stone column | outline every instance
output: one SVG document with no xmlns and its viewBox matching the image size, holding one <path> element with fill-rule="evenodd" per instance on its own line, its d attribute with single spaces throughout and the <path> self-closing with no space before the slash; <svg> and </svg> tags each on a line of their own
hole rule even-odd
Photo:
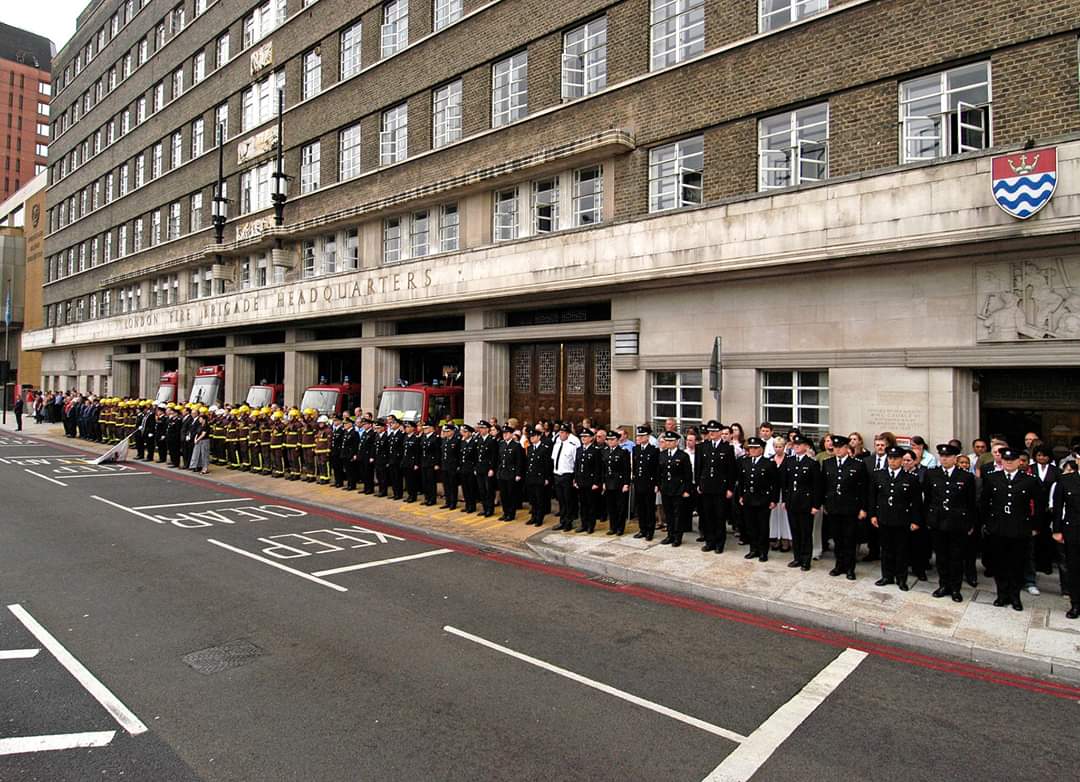
<svg viewBox="0 0 1080 782">
<path fill-rule="evenodd" d="M 954 368 L 952 372 L 954 389 L 953 394 L 953 435 L 964 443 L 965 452 L 973 439 L 980 434 L 980 399 L 978 390 L 974 390 L 975 373 L 973 369 L 967 368 Z"/>
<path fill-rule="evenodd" d="M 361 348 L 361 405 L 364 410 L 376 411 L 383 387 L 396 384 L 400 371 L 400 355 L 397 349 L 373 346 Z M 362 324 L 362 337 L 366 339 L 393 335 L 396 331 L 395 323 L 389 321 L 365 320 Z"/>
<path fill-rule="evenodd" d="M 255 360 L 253 356 L 228 352 L 225 357 L 225 402 L 236 405 L 242 404 L 246 398 L 249 387 L 255 383 Z"/>
<path fill-rule="evenodd" d="M 284 352 L 284 401 L 286 406 L 298 406 L 306 388 L 317 383 L 318 359 L 316 352 L 302 351 L 291 348 Z M 251 377 L 254 378 L 254 359 L 251 363 Z"/>
<path fill-rule="evenodd" d="M 504 421 L 509 413 L 510 344 L 478 340 L 466 342 L 464 368 L 465 386 L 464 419 L 474 425 L 477 420 L 493 415 Z"/>
</svg>

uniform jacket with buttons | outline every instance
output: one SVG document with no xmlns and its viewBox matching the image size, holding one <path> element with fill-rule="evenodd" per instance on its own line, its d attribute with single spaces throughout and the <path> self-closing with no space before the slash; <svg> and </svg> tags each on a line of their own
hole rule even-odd
<svg viewBox="0 0 1080 782">
<path fill-rule="evenodd" d="M 498 456 L 498 464 L 496 470 L 496 476 L 498 480 L 507 481 L 512 481 L 524 475 L 525 451 L 516 439 L 503 440 L 499 445 Z"/>
<path fill-rule="evenodd" d="M 728 490 L 733 490 L 736 477 L 736 459 L 734 449 L 728 442 L 706 440 L 697 447 L 696 456 L 695 473 L 697 486 L 702 494 L 726 494 Z"/>
<path fill-rule="evenodd" d="M 846 457 L 842 467 L 837 456 L 826 459 L 822 465 L 822 503 L 827 513 L 838 515 L 855 515 L 866 510 L 868 497 L 869 477 L 864 461 L 850 456 Z"/>
<path fill-rule="evenodd" d="M 602 462 L 604 467 L 603 478 L 603 487 L 609 491 L 621 491 L 623 486 L 629 485 L 630 481 L 631 456 L 629 451 L 618 446 L 612 447 L 608 446 L 603 454 Z"/>
<path fill-rule="evenodd" d="M 403 470 L 413 471 L 420 465 L 421 457 L 421 447 L 420 438 L 415 434 L 406 434 L 402 447 L 402 453 L 401 466 Z"/>
<path fill-rule="evenodd" d="M 807 455 L 802 457 L 792 456 L 785 459 L 780 468 L 781 473 L 780 477 L 782 492 L 782 498 L 787 508 L 794 511 L 808 511 L 821 505 L 821 465 L 813 456 Z"/>
<path fill-rule="evenodd" d="M 1080 545 L 1080 473 L 1061 474 L 1054 486 L 1053 501 L 1053 533 L 1063 533 L 1067 545 Z"/>
<path fill-rule="evenodd" d="M 976 484 L 975 477 L 969 472 L 954 466 L 951 476 L 947 475 L 945 469 L 941 466 L 927 470 L 924 483 L 924 491 L 926 511 L 925 516 L 928 526 L 932 529 L 944 532 L 968 532 L 974 527 L 977 515 Z"/>
<path fill-rule="evenodd" d="M 643 446 L 635 444 L 631 456 L 631 476 L 632 482 L 638 491 L 649 490 L 659 485 L 659 448 L 650 444 Z"/>
<path fill-rule="evenodd" d="M 906 528 L 912 524 L 921 525 L 923 500 L 921 487 L 916 476 L 899 468 L 895 477 L 886 469 L 873 471 L 870 482 L 869 515 L 877 519 L 880 526 Z"/>
<path fill-rule="evenodd" d="M 1034 526 L 1034 509 L 1043 492 L 1038 480 L 1023 472 L 1016 472 L 1010 482 L 1005 471 L 991 473 L 985 480 L 980 499 L 980 517 L 989 534 L 1007 538 L 1028 538 Z"/>
<path fill-rule="evenodd" d="M 688 454 L 683 450 L 677 448 L 673 449 L 661 449 L 658 462 L 659 482 L 661 493 L 667 496 L 680 496 L 691 491 L 694 487 L 691 462 Z"/>
<path fill-rule="evenodd" d="M 441 464 L 442 447 L 441 440 L 435 433 L 423 435 L 421 439 L 422 465 L 423 469 L 433 469 Z"/>
<path fill-rule="evenodd" d="M 748 455 L 741 457 L 738 463 L 734 494 L 744 506 L 755 507 L 766 506 L 779 501 L 780 491 L 780 479 L 779 470 L 774 460 L 770 457 L 760 456 L 756 461 Z"/>
<path fill-rule="evenodd" d="M 461 461 L 461 450 L 462 442 L 459 436 L 455 434 L 451 437 L 441 439 L 441 447 L 440 462 L 444 475 L 448 474 L 452 476 L 456 474 L 459 469 Z"/>
<path fill-rule="evenodd" d="M 599 446 L 594 443 L 587 446 L 583 445 L 578 450 L 575 456 L 574 481 L 580 489 L 590 490 L 593 485 L 602 486 L 603 472 L 603 465 Z"/>
<path fill-rule="evenodd" d="M 525 484 L 532 486 L 542 486 L 552 481 L 554 466 L 551 456 L 551 446 L 541 441 L 535 445 L 530 446 L 527 452 L 527 460 L 525 472 Z"/>
</svg>

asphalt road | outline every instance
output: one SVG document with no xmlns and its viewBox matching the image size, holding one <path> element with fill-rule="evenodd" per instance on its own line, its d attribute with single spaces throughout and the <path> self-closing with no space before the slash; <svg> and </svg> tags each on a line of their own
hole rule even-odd
<svg viewBox="0 0 1080 782">
<path fill-rule="evenodd" d="M 582 575 L 418 536 L 378 523 L 264 495 L 247 494 L 156 467 L 90 468 L 54 444 L 0 444 L 0 780 L 475 780 L 786 780 L 1073 779 L 1080 761 L 1077 732 L 1080 689 L 991 672 L 886 648 L 848 652 L 843 639 L 636 588 L 598 583 Z M 147 730 L 131 733 L 19 617 L 30 616 Z M 34 737 L 90 735 L 103 746 L 34 751 Z M 219 651 L 198 656 L 223 668 L 196 670 L 189 654 L 223 646 L 249 654 L 227 668 Z M 35 649 L 35 656 L 4 658 L 4 651 Z"/>
</svg>

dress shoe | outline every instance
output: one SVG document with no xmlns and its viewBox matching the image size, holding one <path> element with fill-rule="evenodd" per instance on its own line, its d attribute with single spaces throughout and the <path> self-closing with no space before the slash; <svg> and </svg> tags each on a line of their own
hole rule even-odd
<svg viewBox="0 0 1080 782">
<path fill-rule="evenodd" d="M 914 571 L 913 573 L 919 581 L 927 581 L 927 576 L 925 571 Z"/>
<path fill-rule="evenodd" d="M 975 588 L 978 586 L 978 582 L 977 578 L 966 578 L 965 580 L 967 584 L 973 588 Z"/>
<path fill-rule="evenodd" d="M 696 538 L 696 542 L 703 542 L 707 539 L 703 536 L 700 536 Z"/>
<path fill-rule="evenodd" d="M 829 576 L 836 577 L 842 575 L 843 571 L 838 568 L 834 568 L 829 571 Z"/>
<path fill-rule="evenodd" d="M 993 602 L 994 607 L 1003 607 L 1009 604 L 1010 601 L 1002 597 L 997 597 Z"/>
<path fill-rule="evenodd" d="M 944 587 L 940 587 L 932 593 L 932 597 L 937 598 L 943 598 L 951 594 L 950 590 Z"/>
<path fill-rule="evenodd" d="M 751 551 L 744 555 L 744 559 L 748 560 L 753 559 L 757 557 L 757 553 L 755 551 L 751 550 Z"/>
<path fill-rule="evenodd" d="M 1013 599 L 1011 604 L 1013 609 L 1016 611 L 1023 611 L 1023 606 L 1021 601 L 1019 597 Z"/>
<path fill-rule="evenodd" d="M 963 597 L 960 591 L 952 592 L 951 597 L 953 601 L 959 603 L 963 602 Z"/>
<path fill-rule="evenodd" d="M 1080 618 L 1080 607 L 1074 606 L 1066 613 L 1066 618 L 1071 619 L 1069 620 Z"/>
<path fill-rule="evenodd" d="M 608 530 L 605 534 L 611 536 L 616 534 L 615 530 Z"/>
<path fill-rule="evenodd" d="M 660 541 L 661 546 L 662 545 L 670 545 L 673 541 L 671 537 L 669 536 L 670 537 L 666 537 Z"/>
<path fill-rule="evenodd" d="M 803 563 L 801 566 L 801 570 L 805 572 L 806 572 L 810 571 L 811 567 L 809 563 Z"/>
<path fill-rule="evenodd" d="M 717 547 L 712 550 L 717 554 L 722 554 L 724 551 L 723 547 Z"/>
<path fill-rule="evenodd" d="M 640 532 L 637 533 L 632 536 L 636 539 L 641 539 L 645 537 L 644 533 Z"/>
<path fill-rule="evenodd" d="M 905 592 L 910 591 L 910 586 L 906 580 L 902 580 L 898 582 L 898 586 L 899 590 Z"/>
<path fill-rule="evenodd" d="M 800 567 L 801 563 L 797 560 L 793 560 L 787 564 L 788 569 L 789 568 L 793 568 Z"/>
<path fill-rule="evenodd" d="M 578 534 L 586 533 L 587 531 L 586 527 L 582 527 L 577 529 L 574 531 Z"/>
<path fill-rule="evenodd" d="M 652 541 L 654 536 L 652 535 L 646 535 L 645 538 L 646 541 Z"/>
<path fill-rule="evenodd" d="M 681 541 L 677 540 L 673 540 L 671 544 L 672 548 L 675 548 L 681 546 Z"/>
<path fill-rule="evenodd" d="M 700 549 L 704 552 L 708 552 L 715 549 L 715 545 L 711 543 L 707 543 Z"/>
<path fill-rule="evenodd" d="M 854 572 L 848 572 L 846 575 L 846 579 L 850 581 L 854 581 L 856 580 L 856 576 Z"/>
<path fill-rule="evenodd" d="M 768 558 L 767 554 L 763 554 L 758 557 L 758 561 L 761 562 L 767 562 Z"/>
<path fill-rule="evenodd" d="M 895 583 L 894 579 L 882 577 L 877 580 L 874 585 L 880 587 L 886 586 Z"/>
</svg>

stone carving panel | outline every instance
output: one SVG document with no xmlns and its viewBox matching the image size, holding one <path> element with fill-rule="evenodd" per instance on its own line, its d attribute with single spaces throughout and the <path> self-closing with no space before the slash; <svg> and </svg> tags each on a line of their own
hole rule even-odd
<svg viewBox="0 0 1080 782">
<path fill-rule="evenodd" d="M 275 125 L 239 142 L 237 146 L 237 163 L 242 165 L 261 156 L 275 149 L 278 142 L 278 129 Z"/>
<path fill-rule="evenodd" d="M 273 64 L 273 56 L 272 41 L 268 41 L 255 49 L 250 56 L 250 72 L 252 76 L 256 75 L 261 70 Z"/>
<path fill-rule="evenodd" d="M 1080 279 L 1080 258 L 1058 258 L 1024 259 L 983 264 L 976 269 L 977 314 L 977 340 L 981 342 L 1017 341 L 1031 339 L 1080 339 L 1080 290 L 1072 282 Z"/>
</svg>

